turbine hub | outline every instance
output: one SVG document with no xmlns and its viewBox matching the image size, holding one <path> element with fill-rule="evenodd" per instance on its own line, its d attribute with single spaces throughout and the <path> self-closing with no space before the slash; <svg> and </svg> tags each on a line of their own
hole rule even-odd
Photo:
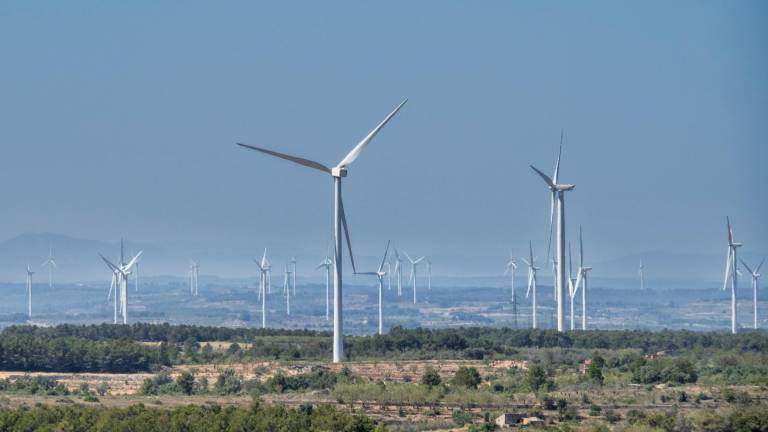
<svg viewBox="0 0 768 432">
<path fill-rule="evenodd" d="M 337 177 L 339 178 L 348 176 L 347 175 L 347 171 L 346 167 L 335 167 L 331 169 L 331 174 L 333 177 Z"/>
</svg>

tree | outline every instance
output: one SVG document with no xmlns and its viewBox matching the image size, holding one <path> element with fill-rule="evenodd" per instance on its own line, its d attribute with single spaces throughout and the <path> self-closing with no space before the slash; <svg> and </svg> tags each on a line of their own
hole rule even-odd
<svg viewBox="0 0 768 432">
<path fill-rule="evenodd" d="M 476 368 L 472 367 L 465 367 L 463 366 L 458 369 L 451 382 L 453 385 L 466 387 L 467 388 L 474 388 L 481 383 L 481 377 L 479 373 Z"/>
<path fill-rule="evenodd" d="M 193 374 L 187 371 L 183 371 L 176 379 L 176 383 L 182 393 L 189 395 L 193 394 L 195 385 L 195 379 Z"/>
<path fill-rule="evenodd" d="M 528 374 L 526 378 L 526 382 L 531 391 L 536 392 L 540 389 L 544 388 L 548 383 L 548 377 L 547 372 L 543 366 L 537 364 L 533 364 L 529 369 Z"/>
<path fill-rule="evenodd" d="M 422 377 L 421 383 L 430 387 L 432 387 L 440 385 L 442 381 L 441 377 L 435 369 L 431 367 L 428 367 Z"/>
<path fill-rule="evenodd" d="M 587 371 L 587 375 L 592 382 L 602 386 L 604 382 L 604 377 L 602 373 L 602 364 L 604 364 L 604 361 L 600 363 L 594 360 L 588 365 Z"/>
</svg>

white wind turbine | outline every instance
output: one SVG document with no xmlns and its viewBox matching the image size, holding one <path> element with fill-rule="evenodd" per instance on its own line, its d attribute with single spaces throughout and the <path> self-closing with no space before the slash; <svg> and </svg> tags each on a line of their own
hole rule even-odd
<svg viewBox="0 0 768 432">
<path fill-rule="evenodd" d="M 57 268 L 57 265 L 54 259 L 53 254 L 52 245 L 49 248 L 49 255 L 46 261 L 42 263 L 41 267 L 48 267 L 49 284 L 49 288 L 53 288 L 53 273 L 55 268 Z"/>
<path fill-rule="evenodd" d="M 570 240 L 568 244 L 569 262 L 569 272 L 568 277 L 570 316 L 570 329 L 571 331 L 575 330 L 575 298 L 577 291 L 577 277 L 574 277 L 573 270 L 572 256 L 571 245 Z"/>
<path fill-rule="evenodd" d="M 286 264 L 285 268 L 283 289 L 283 293 L 286 299 L 286 315 L 290 316 L 291 312 L 290 311 L 290 306 L 291 288 L 290 284 L 292 271 L 289 264 Z"/>
<path fill-rule="evenodd" d="M 26 287 L 28 302 L 28 318 L 32 318 L 32 277 L 35 273 L 28 264 L 27 268 Z"/>
<path fill-rule="evenodd" d="M 565 221 L 564 196 L 565 192 L 575 189 L 575 185 L 558 183 L 559 179 L 560 162 L 562 151 L 563 132 L 561 130 L 561 137 L 560 148 L 553 177 L 551 178 L 536 168 L 531 164 L 531 168 L 544 180 L 551 192 L 551 199 L 549 229 L 547 260 L 550 252 L 553 223 L 555 211 L 555 201 L 557 201 L 557 214 L 556 265 L 556 285 L 557 321 L 557 330 L 562 332 L 565 328 L 564 323 L 564 303 L 566 279 L 566 275 L 564 270 L 565 260 Z"/>
<path fill-rule="evenodd" d="M 757 296 L 758 280 L 760 276 L 761 276 L 759 272 L 765 260 L 764 258 L 755 269 L 754 271 L 749 267 L 743 259 L 740 259 L 742 264 L 750 274 L 752 279 L 753 303 L 753 328 L 756 329 L 758 328 L 757 310 Z"/>
<path fill-rule="evenodd" d="M 583 259 L 584 255 L 583 248 L 583 243 L 582 230 L 580 225 L 579 230 L 579 243 L 580 247 L 579 262 L 578 277 L 576 282 L 574 296 L 575 296 L 581 285 L 582 293 L 582 330 L 586 330 L 586 323 L 587 315 L 586 311 L 587 305 L 587 273 L 592 270 L 592 267 L 585 267 Z"/>
<path fill-rule="evenodd" d="M 514 325 L 516 329 L 518 325 L 517 320 L 517 301 L 515 285 L 515 273 L 517 268 L 517 264 L 515 259 L 511 252 L 510 253 L 509 261 L 507 262 L 504 274 L 506 275 L 510 275 L 511 299 L 513 310 L 513 315 Z"/>
<path fill-rule="evenodd" d="M 199 264 L 194 261 L 190 261 L 189 273 L 190 279 L 190 292 L 192 296 L 197 296 L 199 292 L 198 286 L 199 270 Z"/>
<path fill-rule="evenodd" d="M 403 251 L 411 265 L 411 272 L 409 277 L 409 281 L 412 282 L 413 296 L 413 304 L 416 304 L 417 300 L 417 289 L 416 285 L 417 285 L 416 275 L 418 266 L 426 257 L 422 256 L 414 260 L 406 253 L 408 252 Z"/>
<path fill-rule="evenodd" d="M 397 293 L 398 297 L 402 296 L 402 259 L 399 254 L 396 248 L 393 248 L 395 255 L 395 267 L 394 271 L 396 275 L 397 285 Z"/>
<path fill-rule="evenodd" d="M 522 261 L 528 265 L 528 285 L 526 295 L 527 299 L 531 293 L 532 295 L 532 328 L 537 329 L 537 319 L 536 286 L 536 273 L 539 268 L 535 266 L 535 259 L 533 255 L 532 246 L 531 242 L 529 242 L 529 259 L 527 260 L 523 258 Z"/>
<path fill-rule="evenodd" d="M 726 263 L 726 268 L 723 289 L 724 291 L 727 287 L 728 278 L 731 277 L 731 332 L 735 335 L 737 332 L 737 310 L 736 293 L 738 285 L 737 254 L 737 249 L 742 246 L 742 243 L 738 243 L 734 241 L 732 228 L 728 217 L 727 216 L 728 244 L 728 249 Z"/>
<path fill-rule="evenodd" d="M 111 262 L 102 255 L 99 254 L 103 261 L 116 277 L 115 294 L 117 296 L 119 291 L 120 299 L 120 312 L 123 319 L 123 324 L 127 324 L 128 319 L 127 300 L 128 278 L 132 269 L 138 261 L 139 257 L 142 255 L 143 251 L 139 251 L 128 263 L 125 263 L 124 256 L 124 246 L 122 238 L 121 241 L 121 249 L 120 264 L 116 265 Z"/>
<path fill-rule="evenodd" d="M 358 157 L 363 150 L 378 133 L 401 108 L 407 102 L 407 98 L 401 103 L 379 124 L 369 133 L 334 167 L 329 167 L 321 163 L 303 158 L 293 156 L 258 147 L 238 143 L 240 146 L 261 152 L 330 174 L 334 181 L 334 222 L 333 226 L 334 236 L 334 305 L 333 362 L 338 363 L 344 359 L 343 342 L 342 275 L 342 224 L 349 249 L 351 249 L 342 197 L 342 178 L 346 177 L 348 168 Z M 354 272 L 354 262 L 350 252 L 352 264 Z"/>
<path fill-rule="evenodd" d="M 269 276 L 271 268 L 271 264 L 267 258 L 266 254 L 268 250 L 265 248 L 261 261 L 254 259 L 254 261 L 259 268 L 260 272 L 260 279 L 259 296 L 262 302 L 262 328 L 266 328 L 266 298 L 268 290 Z"/>
<path fill-rule="evenodd" d="M 640 287 L 641 291 L 644 291 L 644 264 L 641 258 L 640 262 L 638 272 L 640 280 Z"/>
<path fill-rule="evenodd" d="M 316 271 L 322 268 L 325 270 L 325 316 L 326 320 L 329 320 L 329 296 L 330 276 L 331 268 L 333 265 L 333 263 L 328 254 L 327 254 L 323 261 L 316 267 Z"/>
<path fill-rule="evenodd" d="M 362 275 L 372 275 L 377 277 L 378 281 L 378 334 L 383 336 L 383 293 L 382 295 L 383 287 L 383 277 L 387 274 L 383 270 L 385 265 L 389 247 L 390 242 L 388 241 L 382 261 L 376 272 L 360 272 L 355 274 Z"/>
</svg>

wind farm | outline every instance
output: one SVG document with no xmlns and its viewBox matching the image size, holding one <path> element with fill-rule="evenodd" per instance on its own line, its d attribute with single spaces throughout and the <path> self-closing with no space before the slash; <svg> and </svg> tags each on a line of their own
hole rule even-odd
<svg viewBox="0 0 768 432">
<path fill-rule="evenodd" d="M 187 3 L 9 3 L 2 6 L 3 95 L 0 158 L 0 365 L 0 430 L 135 431 L 524 431 L 708 432 L 768 430 L 768 299 L 761 274 L 768 252 L 767 203 L 760 193 L 768 181 L 763 123 L 768 114 L 767 4 L 752 2 L 597 3 L 486 2 L 481 5 L 430 1 L 408 3 Z"/>
</svg>

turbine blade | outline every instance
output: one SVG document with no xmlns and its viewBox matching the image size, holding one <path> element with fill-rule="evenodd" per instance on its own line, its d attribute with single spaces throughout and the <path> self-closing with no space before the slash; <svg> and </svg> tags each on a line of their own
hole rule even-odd
<svg viewBox="0 0 768 432">
<path fill-rule="evenodd" d="M 353 269 L 353 273 L 357 273 L 355 265 L 354 256 L 352 251 L 351 240 L 349 234 L 348 226 L 343 203 L 343 201 L 340 197 L 339 202 L 341 209 L 341 219 L 344 231 L 344 234 L 346 241 L 350 257 L 351 264 Z"/>
<path fill-rule="evenodd" d="M 554 183 L 553 179 L 548 176 L 541 171 L 536 168 L 532 165 L 529 166 L 545 181 L 545 182 L 551 189 L 555 189 L 556 188 L 556 184 Z"/>
<path fill-rule="evenodd" d="M 550 214 L 548 234 L 547 245 L 547 249 L 546 262 L 548 263 L 550 259 L 551 247 L 553 231 L 554 219 L 555 197 L 556 192 L 553 191 L 551 197 Z"/>
<path fill-rule="evenodd" d="M 116 265 L 115 265 L 103 256 L 104 255 L 99 254 L 99 255 L 101 258 L 112 271 L 117 271 L 118 269 Z"/>
<path fill-rule="evenodd" d="M 413 264 L 413 260 L 411 258 L 407 253 L 408 252 L 404 251 L 403 252 L 406 256 L 409 261 Z"/>
<path fill-rule="evenodd" d="M 337 168 L 342 168 L 347 166 L 354 162 L 365 147 L 401 108 L 408 101 L 406 99 L 398 105 L 388 116 L 365 137 L 346 155 L 342 161 L 338 163 Z"/>
<path fill-rule="evenodd" d="M 754 274 L 755 272 L 754 273 L 751 269 L 743 259 L 743 258 L 738 259 L 740 260 L 742 264 L 747 270 L 750 274 Z"/>
<path fill-rule="evenodd" d="M 125 267 L 125 269 L 123 270 L 127 271 L 131 269 L 137 262 L 138 258 L 142 255 L 143 251 L 139 251 L 129 262 Z"/>
<path fill-rule="evenodd" d="M 727 217 L 727 221 L 728 239 L 729 245 L 733 243 L 733 235 L 731 226 L 730 221 L 728 215 Z"/>
<path fill-rule="evenodd" d="M 583 268 L 584 265 L 583 260 L 584 253 L 583 252 L 583 243 L 582 228 L 583 227 L 579 226 L 579 245 L 580 249 L 579 256 L 579 268 Z"/>
<path fill-rule="evenodd" d="M 388 253 L 389 248 L 390 244 L 390 242 L 389 240 L 385 249 L 385 252 L 383 256 L 382 261 L 378 269 L 378 272 L 381 272 L 385 264 Z"/>
<path fill-rule="evenodd" d="M 425 257 L 422 256 L 422 257 L 416 259 L 413 263 L 414 264 L 418 264 L 422 261 L 423 261 Z"/>
<path fill-rule="evenodd" d="M 558 156 L 554 173 L 554 177 L 553 181 L 556 185 L 557 184 L 559 176 L 560 166 L 560 164 L 562 152 L 563 141 L 564 129 L 561 128 L 561 136 L 560 141 L 559 152 Z"/>
<path fill-rule="evenodd" d="M 756 267 L 755 272 L 755 273 L 759 273 L 760 269 L 762 266 L 765 260 L 765 258 L 763 258 L 758 266 Z"/>
<path fill-rule="evenodd" d="M 303 158 L 289 155 L 270 150 L 249 145 L 240 143 L 235 143 L 242 147 L 254 150 L 261 152 L 296 163 L 301 165 L 319 170 L 331 174 L 331 169 L 324 165 L 318 162 Z"/>
<path fill-rule="evenodd" d="M 578 274 L 575 287 L 574 290 L 573 296 L 575 297 L 578 292 L 581 283 L 583 283 L 583 277 L 584 271 L 583 273 L 583 268 L 580 267 L 578 270 Z"/>
<path fill-rule="evenodd" d="M 727 287 L 727 284 L 731 269 L 732 253 L 732 249 L 729 245 L 728 249 L 726 263 L 726 267 L 724 280 L 723 289 L 724 291 Z"/>
</svg>

